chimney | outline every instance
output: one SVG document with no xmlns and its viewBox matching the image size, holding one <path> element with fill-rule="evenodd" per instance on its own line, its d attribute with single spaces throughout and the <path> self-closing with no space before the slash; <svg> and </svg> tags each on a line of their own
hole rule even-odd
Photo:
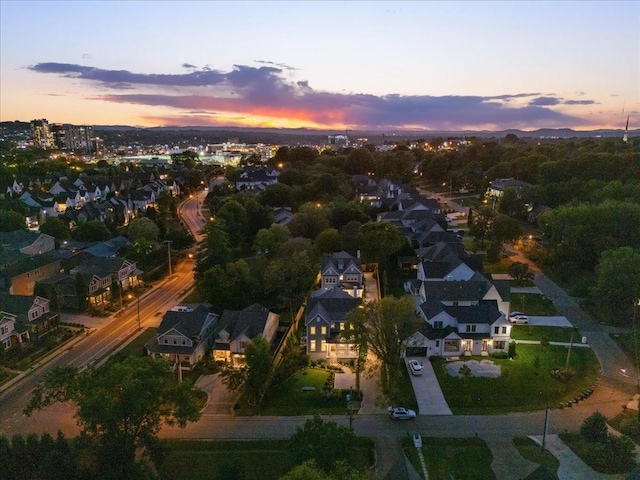
<svg viewBox="0 0 640 480">
<path fill-rule="evenodd" d="M 357 255 L 356 255 L 358 259 L 362 256 L 361 255 L 360 250 L 357 250 Z"/>
</svg>

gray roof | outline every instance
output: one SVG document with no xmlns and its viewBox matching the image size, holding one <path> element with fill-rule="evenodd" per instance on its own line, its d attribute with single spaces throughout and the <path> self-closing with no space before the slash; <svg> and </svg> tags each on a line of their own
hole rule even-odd
<svg viewBox="0 0 640 480">
<path fill-rule="evenodd" d="M 341 273 L 353 266 L 354 267 L 361 272 L 362 271 L 360 258 L 355 257 L 344 251 L 339 251 L 328 255 L 324 255 L 322 259 L 321 270 L 323 274 L 327 269 L 332 268 L 337 272 Z"/>
<path fill-rule="evenodd" d="M 13 295 L 6 293 L 0 293 L 0 310 L 16 315 L 17 321 L 24 324 L 37 323 L 44 320 L 49 317 L 46 314 L 34 320 L 30 320 L 28 317 L 28 312 L 33 306 L 37 298 L 39 298 L 48 302 L 45 298 L 34 295 Z"/>
<path fill-rule="evenodd" d="M 5 249 L 18 250 L 31 245 L 41 236 L 46 234 L 24 230 L 15 230 L 8 232 L 0 232 L 0 243 Z"/>
<path fill-rule="evenodd" d="M 492 283 L 485 279 L 484 281 L 480 280 L 456 281 L 429 281 L 423 282 L 423 286 L 426 299 L 433 298 L 443 301 L 481 301 L 490 288 Z"/>
<path fill-rule="evenodd" d="M 263 333 L 270 312 L 267 308 L 258 304 L 254 304 L 242 310 L 224 310 L 220 318 L 218 331 L 225 330 L 229 333 L 231 341 L 243 334 L 252 339 L 258 335 Z"/>
<path fill-rule="evenodd" d="M 319 314 L 325 318 L 329 323 L 343 320 L 346 313 L 356 308 L 359 304 L 359 300 L 345 292 L 341 288 L 337 286 L 327 290 L 320 294 L 309 299 L 306 310 L 306 318 L 310 319 Z"/>
<path fill-rule="evenodd" d="M 497 303 L 494 299 L 493 301 L 481 301 L 478 305 L 468 306 L 444 306 L 443 308 L 446 312 L 457 320 L 459 324 L 478 324 L 482 323 L 487 324 L 492 324 L 500 318 L 501 314 L 498 309 Z"/>
</svg>

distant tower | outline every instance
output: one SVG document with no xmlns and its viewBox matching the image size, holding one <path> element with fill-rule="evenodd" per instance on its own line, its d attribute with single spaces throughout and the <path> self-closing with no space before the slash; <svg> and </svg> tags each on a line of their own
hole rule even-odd
<svg viewBox="0 0 640 480">
<path fill-rule="evenodd" d="M 629 115 L 627 119 L 627 120 L 623 137 L 623 142 L 626 143 L 628 142 L 628 131 L 629 119 Z"/>
<path fill-rule="evenodd" d="M 45 149 L 51 148 L 53 145 L 53 141 L 49 127 L 48 121 L 45 119 L 37 119 L 30 122 L 31 127 L 31 131 L 34 144 L 39 147 Z"/>
</svg>

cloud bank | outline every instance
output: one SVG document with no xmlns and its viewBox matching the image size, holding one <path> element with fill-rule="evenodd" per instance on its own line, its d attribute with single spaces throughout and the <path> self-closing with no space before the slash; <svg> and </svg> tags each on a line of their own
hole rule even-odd
<svg viewBox="0 0 640 480">
<path fill-rule="evenodd" d="M 306 80 L 294 81 L 286 76 L 294 68 L 284 64 L 263 60 L 256 60 L 260 66 L 234 65 L 230 71 L 224 71 L 182 63 L 183 73 L 137 73 L 125 70 L 109 70 L 83 65 L 51 62 L 38 64 L 27 67 L 30 71 L 81 81 L 96 87 L 96 94 L 89 99 L 119 104 L 132 104 L 150 107 L 149 118 L 163 118 L 152 108 L 159 107 L 175 112 L 166 123 L 190 125 L 218 125 L 222 122 L 233 123 L 234 119 L 242 124 L 320 127 L 337 127 L 348 126 L 353 129 L 373 129 L 406 128 L 431 130 L 458 129 L 484 129 L 560 127 L 590 124 L 588 120 L 561 112 L 562 105 L 594 105 L 596 101 L 585 99 L 565 99 L 555 94 L 527 93 L 505 94 L 490 96 L 454 95 L 435 96 L 429 95 L 374 95 L 363 93 L 340 93 L 315 90 Z"/>
</svg>

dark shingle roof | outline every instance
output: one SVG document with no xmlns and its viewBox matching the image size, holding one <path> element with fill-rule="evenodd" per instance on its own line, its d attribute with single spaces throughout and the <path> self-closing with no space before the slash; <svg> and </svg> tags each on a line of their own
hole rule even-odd
<svg viewBox="0 0 640 480">
<path fill-rule="evenodd" d="M 229 333 L 231 341 L 243 334 L 251 339 L 263 333 L 270 312 L 267 308 L 257 304 L 254 304 L 240 311 L 234 310 L 224 310 L 220 318 L 218 331 L 225 330 Z"/>
</svg>

